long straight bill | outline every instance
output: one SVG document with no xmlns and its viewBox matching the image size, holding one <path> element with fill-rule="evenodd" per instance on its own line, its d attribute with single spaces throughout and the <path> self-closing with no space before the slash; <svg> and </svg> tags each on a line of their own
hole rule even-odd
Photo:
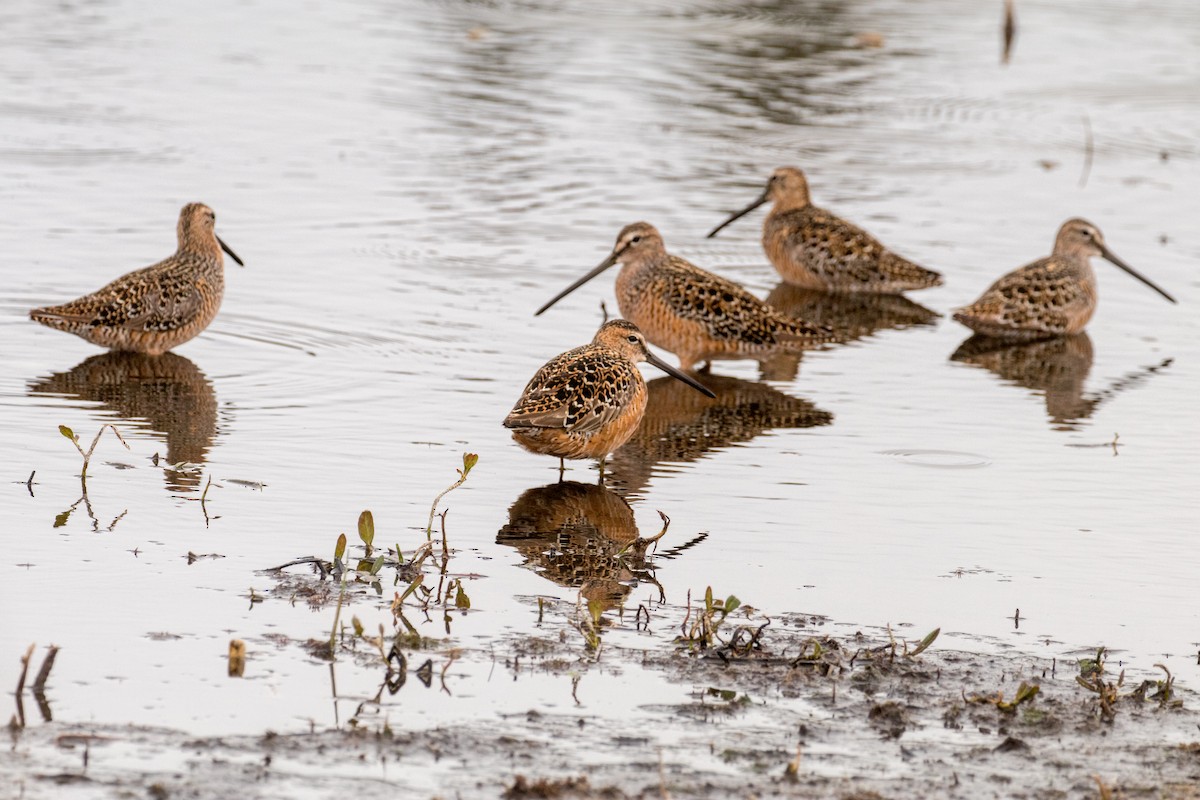
<svg viewBox="0 0 1200 800">
<path fill-rule="evenodd" d="M 768 200 L 768 193 L 764 191 L 764 193 L 746 208 L 736 213 L 727 219 L 707 234 L 706 238 L 712 238 L 722 229 L 754 210 L 763 204 Z"/>
<path fill-rule="evenodd" d="M 242 259 L 217 235 L 217 240 L 222 250 L 227 254 L 240 266 L 244 266 Z"/>
<path fill-rule="evenodd" d="M 1106 248 L 1101 247 L 1101 256 L 1156 291 L 1166 299 L 1173 303 L 1178 303 L 1172 296 L 1149 279 L 1141 274 L 1125 263 L 1114 254 Z"/>
<path fill-rule="evenodd" d="M 535 316 L 541 315 L 545 311 L 560 300 L 589 281 L 594 278 L 613 265 L 616 261 L 618 254 L 614 252 L 606 260 L 551 299 L 535 312 Z"/>
<path fill-rule="evenodd" d="M 685 373 L 667 363 L 647 350 L 647 362 L 693 388 L 711 398 L 717 397 L 714 392 Z"/>
</svg>

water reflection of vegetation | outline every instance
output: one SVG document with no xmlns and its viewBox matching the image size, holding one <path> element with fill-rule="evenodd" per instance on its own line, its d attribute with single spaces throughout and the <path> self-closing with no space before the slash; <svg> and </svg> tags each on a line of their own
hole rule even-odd
<svg viewBox="0 0 1200 800">
<path fill-rule="evenodd" d="M 1084 389 L 1094 358 L 1092 342 L 1086 333 L 1019 344 L 973 334 L 951 356 L 952 361 L 985 368 L 1002 379 L 1044 394 L 1047 412 L 1054 427 L 1061 430 L 1072 430 L 1079 421 L 1089 418 L 1100 405 L 1126 389 L 1136 386 L 1154 374 L 1170 365 L 1172 359 L 1166 359 L 1158 364 L 1132 371 L 1101 390 L 1085 395 Z"/>
<path fill-rule="evenodd" d="M 100 523 L 95 514 L 88 495 L 87 478 L 91 458 L 105 431 L 110 429 L 117 440 L 129 451 L 129 446 L 114 425 L 106 424 L 101 426 L 87 450 L 81 446 L 78 435 L 70 428 L 64 425 L 59 426 L 59 433 L 73 443 L 82 458 L 80 475 L 81 495 L 68 509 L 56 516 L 53 527 L 57 528 L 65 525 L 76 508 L 82 503 L 95 531 L 100 533 Z M 129 510 L 125 509 L 109 524 L 105 531 L 110 533 Z"/>
<path fill-rule="evenodd" d="M 881 330 L 901 330 L 912 327 L 926 327 L 935 325 L 939 314 L 901 295 L 829 293 L 802 288 L 782 281 L 771 292 L 766 299 L 768 303 L 786 313 L 818 324 L 828 325 L 837 331 L 843 343 L 868 337 Z M 803 354 L 784 354 L 763 362 L 762 367 L 763 377 L 769 380 L 790 381 L 796 379 Z"/>
<path fill-rule="evenodd" d="M 110 352 L 88 358 L 70 370 L 30 383 L 27 390 L 30 395 L 66 396 L 100 404 L 136 427 L 143 419 L 145 426 L 165 435 L 167 465 L 203 464 L 215 438 L 217 427 L 217 399 L 213 386 L 195 364 L 185 357 L 170 352 L 157 357 L 130 353 Z M 200 474 L 197 469 L 168 469 L 165 475 L 168 489 L 178 491 L 194 491 L 199 488 Z"/>
<path fill-rule="evenodd" d="M 654 567 L 646 558 L 647 549 L 660 537 L 640 538 L 632 508 L 623 498 L 603 486 L 568 481 L 526 490 L 509 508 L 509 522 L 497 533 L 497 543 L 514 547 L 525 558 L 525 563 L 553 582 L 566 587 L 577 588 L 588 604 L 597 604 L 604 610 L 620 607 L 638 581 L 647 581 L 661 588 L 654 576 Z"/>
<path fill-rule="evenodd" d="M 638 430 L 630 440 L 612 455 L 608 463 L 612 483 L 626 492 L 636 492 L 648 483 L 656 467 L 661 464 L 696 461 L 712 450 L 750 441 L 769 430 L 807 428 L 828 425 L 833 421 L 833 414 L 818 408 L 808 400 L 789 396 L 766 384 L 713 374 L 703 376 L 704 383 L 717 395 L 715 399 L 708 398 L 669 378 L 654 379 L 647 384 L 649 394 L 646 413 Z"/>
</svg>

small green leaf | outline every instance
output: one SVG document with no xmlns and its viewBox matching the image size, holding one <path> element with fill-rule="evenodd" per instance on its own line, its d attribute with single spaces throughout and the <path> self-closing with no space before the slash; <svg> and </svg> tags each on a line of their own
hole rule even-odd
<svg viewBox="0 0 1200 800">
<path fill-rule="evenodd" d="M 732 613 L 735 610 L 741 605 L 741 601 L 735 596 L 731 595 L 724 601 L 724 610 L 726 614 Z"/>
<path fill-rule="evenodd" d="M 410 584 L 394 605 L 399 605 L 413 593 L 423 582 L 424 574 L 419 574 Z"/>
<path fill-rule="evenodd" d="M 592 599 L 588 601 L 588 609 L 591 615 L 594 626 L 598 628 L 600 624 L 604 609 L 604 606 L 602 601 L 598 599 Z"/>
<path fill-rule="evenodd" d="M 713 595 L 712 586 L 707 586 L 705 594 L 705 608 L 711 610 L 713 607 Z"/>
<path fill-rule="evenodd" d="M 1014 711 L 1020 704 L 1030 701 L 1038 695 L 1040 687 L 1036 685 L 1030 685 L 1022 681 L 1017 690 L 1013 700 L 1009 703 L 999 699 L 996 703 L 997 708 L 1002 711 L 1009 712 Z"/>
<path fill-rule="evenodd" d="M 372 546 L 375 530 L 372 512 L 369 510 L 364 510 L 360 515 L 358 522 L 358 533 L 361 539 L 368 547 Z"/>
<path fill-rule="evenodd" d="M 385 562 L 385 556 L 381 554 L 375 560 L 372 564 L 369 571 L 371 575 L 378 575 Z"/>
<path fill-rule="evenodd" d="M 472 453 L 464 453 L 463 458 L 463 469 L 461 475 L 465 479 L 471 470 L 478 462 L 479 458 L 478 454 Z"/>
<path fill-rule="evenodd" d="M 58 429 L 61 435 L 70 440 L 75 442 L 76 437 L 73 431 L 70 427 L 63 425 L 59 425 Z"/>
<path fill-rule="evenodd" d="M 461 609 L 468 609 L 472 606 L 470 600 L 463 588 L 461 582 L 458 583 L 455 599 L 455 607 Z"/>
<path fill-rule="evenodd" d="M 74 508 L 70 508 L 56 515 L 53 528 L 57 528 L 65 526 Z"/>
<path fill-rule="evenodd" d="M 918 645 L 915 649 L 907 654 L 909 657 L 918 655 L 929 647 L 936 640 L 940 633 L 940 627 L 930 632 Z"/>
<path fill-rule="evenodd" d="M 335 560 L 340 560 L 344 554 L 346 549 L 347 541 L 347 536 L 343 533 L 339 535 L 335 548 L 334 555 Z"/>
<path fill-rule="evenodd" d="M 357 637 L 362 637 L 364 632 L 364 628 L 361 622 L 357 616 L 352 616 L 351 623 Z"/>
</svg>

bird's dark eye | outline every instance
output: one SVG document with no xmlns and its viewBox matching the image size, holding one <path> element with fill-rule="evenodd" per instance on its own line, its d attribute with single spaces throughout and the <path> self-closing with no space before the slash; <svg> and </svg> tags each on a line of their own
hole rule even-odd
<svg viewBox="0 0 1200 800">
<path fill-rule="evenodd" d="M 639 338 L 635 335 L 631 335 L 627 337 L 627 339 L 630 343 L 635 343 L 635 344 L 639 342 Z"/>
<path fill-rule="evenodd" d="M 639 235 L 637 235 L 632 237 L 630 241 L 635 244 L 639 242 L 640 242 L 642 237 Z"/>
</svg>

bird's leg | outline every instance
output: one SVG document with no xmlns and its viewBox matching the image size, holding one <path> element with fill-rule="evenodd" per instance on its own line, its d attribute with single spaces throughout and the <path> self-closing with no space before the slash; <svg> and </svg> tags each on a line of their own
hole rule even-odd
<svg viewBox="0 0 1200 800">
<path fill-rule="evenodd" d="M 560 456 L 559 481 L 560 483 L 563 482 L 565 470 L 565 459 Z"/>
<path fill-rule="evenodd" d="M 605 457 L 600 457 L 598 464 L 598 469 L 599 475 L 598 484 L 603 486 L 604 480 L 604 469 L 606 461 Z"/>
</svg>

